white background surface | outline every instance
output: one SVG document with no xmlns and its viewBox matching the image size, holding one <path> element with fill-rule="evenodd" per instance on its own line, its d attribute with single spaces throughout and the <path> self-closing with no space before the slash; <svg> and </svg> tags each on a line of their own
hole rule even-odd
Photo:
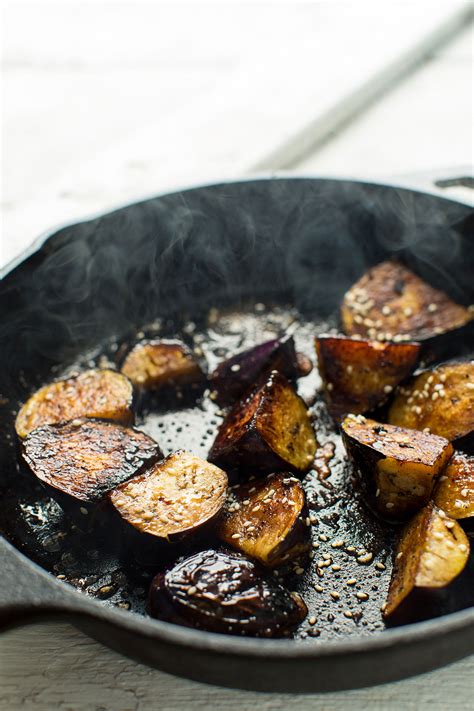
<svg viewBox="0 0 474 711">
<path fill-rule="evenodd" d="M 34 3 L 10 2 L 4 14 L 2 259 L 7 262 L 45 228 L 166 187 L 222 175 L 240 175 L 258 165 L 340 175 L 381 176 L 451 168 L 472 163 L 472 28 L 458 32 L 451 42 L 440 47 L 439 39 L 461 24 L 463 3 L 295 3 L 290 6 L 154 5 L 139 3 Z M 371 689 L 320 696 L 273 696 L 217 689 L 177 679 L 144 667 L 106 650 L 66 624 L 39 625 L 10 632 L 0 638 L 0 710 L 143 711 L 151 709 L 255 709 L 472 709 L 474 696 L 474 657 L 420 678 Z"/>
</svg>

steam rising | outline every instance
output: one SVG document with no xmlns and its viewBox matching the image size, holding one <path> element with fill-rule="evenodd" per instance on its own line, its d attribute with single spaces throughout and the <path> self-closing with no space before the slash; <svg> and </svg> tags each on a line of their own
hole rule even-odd
<svg viewBox="0 0 474 711">
<path fill-rule="evenodd" d="M 4 279 L 0 296 L 1 393 L 21 394 L 20 369 L 33 382 L 55 362 L 64 362 L 115 334 L 122 334 L 158 317 L 181 326 L 189 318 L 198 321 L 211 307 L 265 300 L 288 301 L 307 312 L 325 316 L 336 309 L 345 290 L 370 266 L 393 254 L 400 256 L 421 275 L 465 304 L 474 300 L 473 285 L 474 250 L 468 242 L 469 208 L 453 202 L 402 190 L 346 182 L 279 179 L 272 181 L 253 181 L 193 190 L 150 200 L 57 232 L 41 250 Z"/>
</svg>

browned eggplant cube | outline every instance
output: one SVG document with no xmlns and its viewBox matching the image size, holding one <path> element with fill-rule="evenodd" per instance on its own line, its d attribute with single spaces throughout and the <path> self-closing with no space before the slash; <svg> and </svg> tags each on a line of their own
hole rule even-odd
<svg viewBox="0 0 474 711">
<path fill-rule="evenodd" d="M 384 610 L 384 617 L 392 622 L 408 621 L 417 617 L 420 611 L 416 608 L 427 604 L 428 598 L 427 593 L 434 592 L 447 587 L 465 568 L 469 555 L 469 540 L 459 524 L 431 503 L 416 514 L 403 530 L 396 550 L 393 573 Z"/>
<path fill-rule="evenodd" d="M 433 493 L 433 500 L 437 507 L 445 511 L 447 515 L 455 519 L 465 519 L 474 517 L 474 456 L 470 456 L 462 453 L 455 453 L 443 473 L 440 477 Z"/>
<path fill-rule="evenodd" d="M 43 425 L 67 421 L 81 417 L 106 419 L 126 424 L 133 423 L 132 403 L 133 397 L 132 385 L 128 379 L 119 373 L 105 369 L 92 369 L 73 377 L 46 385 L 33 394 L 22 407 L 17 416 L 15 425 L 18 436 L 23 439 L 31 431 Z"/>
<path fill-rule="evenodd" d="M 274 567 L 302 557 L 309 549 L 310 541 L 305 494 L 300 481 L 288 474 L 280 473 L 270 475 L 264 479 L 253 481 L 233 488 L 230 493 L 220 522 L 217 528 L 217 535 L 226 544 L 257 560 L 266 567 Z"/>
<path fill-rule="evenodd" d="M 261 378 L 263 373 L 275 370 L 285 375 L 290 381 L 308 374 L 312 369 L 312 363 L 305 355 L 296 352 L 294 340 L 292 336 L 281 338 L 275 338 L 245 350 L 234 355 L 221 362 L 209 376 L 210 384 L 216 395 L 217 402 L 222 405 L 229 405 L 239 398 Z"/>
<path fill-rule="evenodd" d="M 150 588 L 149 601 L 149 613 L 154 617 L 178 624 L 219 633 L 264 637 L 281 637 L 288 633 L 306 617 L 307 607 L 298 594 L 289 591 L 251 561 L 235 551 L 205 550 L 194 554 L 154 577 Z"/>
<path fill-rule="evenodd" d="M 326 398 L 330 412 L 337 419 L 348 413 L 359 414 L 372 410 L 385 402 L 394 388 L 412 372 L 416 366 L 419 357 L 420 345 L 415 343 L 383 343 L 376 341 L 359 340 L 340 336 L 319 336 L 315 340 L 319 371 L 324 383 Z"/>
<path fill-rule="evenodd" d="M 156 463 L 141 474 L 119 486 L 110 495 L 111 503 L 122 519 L 144 537 L 152 538 L 156 542 L 167 542 L 178 541 L 195 534 L 214 519 L 223 507 L 226 500 L 228 482 L 226 473 L 214 465 L 187 452 L 180 451 L 170 455 L 163 461 Z"/>
<path fill-rule="evenodd" d="M 143 467 L 162 457 L 161 450 L 155 441 L 143 432 L 114 423 L 95 420 L 78 419 L 69 422 L 43 426 L 30 433 L 22 442 L 22 456 L 33 473 L 48 489 L 64 508 L 72 513 L 74 506 L 86 515 L 91 508 L 103 501 L 110 490 L 140 472 Z"/>
<path fill-rule="evenodd" d="M 452 445 L 444 438 L 422 432 L 396 427 L 365 418 L 361 415 L 349 415 L 342 423 L 343 440 L 347 451 L 361 473 L 361 480 L 365 487 L 369 497 L 369 503 L 382 517 L 396 521 L 406 518 L 418 510 L 429 501 L 435 480 L 449 460 L 453 452 Z"/>
<path fill-rule="evenodd" d="M 431 370 L 424 371 L 398 390 L 389 411 L 388 420 L 391 424 L 422 430 L 426 428 L 431 432 L 442 436 L 451 441 L 470 436 L 474 431 L 474 361 L 448 363 Z"/>
<path fill-rule="evenodd" d="M 231 409 L 221 425 L 209 455 L 209 459 L 226 470 L 241 468 L 245 470 L 251 468 L 254 473 L 291 469 L 292 471 L 305 472 L 312 466 L 317 445 L 311 422 L 305 404 L 285 377 L 275 371 L 252 394 L 240 401 Z"/>
<path fill-rule="evenodd" d="M 452 301 L 444 292 L 432 287 L 402 264 L 394 260 L 388 260 L 377 265 L 367 271 L 349 290 L 345 295 L 341 310 L 341 319 L 344 332 L 348 335 L 358 335 L 365 338 L 381 340 L 425 340 L 442 333 L 462 328 L 473 319 L 473 315 L 467 308 Z"/>
<path fill-rule="evenodd" d="M 187 385 L 202 382 L 204 377 L 202 369 L 191 351 L 182 342 L 170 342 L 154 340 L 139 343 L 128 353 L 122 365 L 121 372 L 129 378 L 135 387 L 145 390 L 156 390 L 162 387 L 176 385 Z"/>
</svg>

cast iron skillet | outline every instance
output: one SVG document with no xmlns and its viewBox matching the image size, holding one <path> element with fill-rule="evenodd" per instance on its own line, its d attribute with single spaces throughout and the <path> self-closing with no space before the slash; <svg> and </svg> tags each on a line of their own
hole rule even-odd
<svg viewBox="0 0 474 711">
<path fill-rule="evenodd" d="M 264 691 L 309 692 L 353 688 L 395 680 L 429 670 L 474 652 L 474 609 L 468 596 L 457 609 L 448 605 L 436 619 L 385 631 L 378 611 L 389 581 L 391 532 L 377 527 L 356 496 L 343 498 L 352 485 L 347 463 L 336 458 L 332 478 L 334 490 L 310 481 L 308 487 L 322 526 L 315 533 L 342 531 L 361 545 L 374 546 L 376 556 L 387 563 L 386 573 L 356 570 L 363 584 L 370 585 L 371 600 L 359 618 L 342 620 L 343 601 L 333 607 L 315 592 L 310 572 L 297 582 L 319 619 L 320 637 L 308 636 L 308 624 L 291 640 L 243 639 L 169 625 L 120 608 L 143 611 L 147 575 L 122 563 L 113 541 L 76 531 L 17 464 L 13 423 L 18 404 L 40 384 L 75 365 L 83 367 L 114 356 L 119 341 L 149 323 L 164 334 L 199 340 L 212 357 L 269 331 L 297 324 L 296 335 L 309 343 L 312 333 L 327 328 L 344 292 L 367 267 L 395 253 L 429 281 L 444 288 L 454 299 L 466 304 L 474 302 L 472 212 L 467 205 L 413 189 L 345 180 L 282 177 L 209 185 L 152 198 L 49 234 L 8 270 L 0 288 L 0 531 L 0 627 L 6 628 L 39 618 L 68 620 L 101 642 L 127 655 L 171 673 L 209 683 Z M 210 444 L 204 431 L 216 425 L 216 411 L 205 401 L 191 413 L 185 403 L 173 413 L 153 413 L 141 422 L 168 451 L 181 444 L 203 455 Z M 315 403 L 320 422 L 319 440 L 336 439 L 321 404 Z M 226 313 L 222 328 L 205 321 L 214 306 Z M 353 558 L 344 557 L 343 575 L 352 570 Z M 332 587 L 344 589 L 344 578 L 339 586 L 337 573 Z M 63 574 L 73 587 L 56 578 Z"/>
</svg>

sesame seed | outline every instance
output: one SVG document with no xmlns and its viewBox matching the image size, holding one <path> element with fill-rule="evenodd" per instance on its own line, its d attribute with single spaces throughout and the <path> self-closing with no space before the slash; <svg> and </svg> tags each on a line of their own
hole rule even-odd
<svg viewBox="0 0 474 711">
<path fill-rule="evenodd" d="M 382 314 L 387 316 L 391 314 L 391 310 L 389 306 L 384 306 L 382 309 Z"/>
<path fill-rule="evenodd" d="M 387 502 L 386 504 L 386 508 L 388 509 L 392 509 L 394 507 L 394 503 L 392 502 Z"/>
<path fill-rule="evenodd" d="M 427 309 L 429 313 L 433 313 L 437 311 L 437 305 L 433 303 L 430 303 L 427 308 Z"/>
<path fill-rule="evenodd" d="M 375 565 L 375 567 L 379 570 L 385 570 L 386 568 L 386 567 L 383 563 L 379 562 L 378 561 Z"/>
<path fill-rule="evenodd" d="M 392 392 L 393 390 L 393 386 L 389 385 L 385 385 L 384 388 L 384 393 L 388 394 Z"/>
<path fill-rule="evenodd" d="M 316 549 L 319 548 L 319 543 L 315 541 L 315 542 L 312 543 L 312 547 Z"/>
<path fill-rule="evenodd" d="M 367 553 L 363 555 L 362 555 L 357 558 L 357 562 L 360 564 L 368 564 L 372 561 L 373 557 L 373 553 Z"/>
<path fill-rule="evenodd" d="M 331 569 L 336 572 L 337 571 L 341 570 L 341 566 L 337 564 L 335 564 L 331 566 Z"/>
<path fill-rule="evenodd" d="M 404 308 L 404 315 L 407 316 L 411 316 L 413 313 L 413 311 L 411 307 L 408 307 Z"/>
<path fill-rule="evenodd" d="M 363 592 L 357 592 L 356 595 L 357 598 L 362 601 L 365 601 L 369 599 L 369 595 L 367 593 Z"/>
<path fill-rule="evenodd" d="M 353 366 L 352 365 L 348 365 L 346 368 L 346 372 L 349 374 L 352 373 L 353 369 Z"/>
<path fill-rule="evenodd" d="M 474 390 L 474 383 L 466 383 L 466 388 L 470 390 Z"/>
<path fill-rule="evenodd" d="M 80 507 L 80 509 L 79 509 L 81 514 L 86 515 L 88 514 L 88 510 L 84 507 Z"/>
<path fill-rule="evenodd" d="M 236 372 L 240 371 L 241 367 L 239 364 L 233 364 L 230 369 L 231 369 L 232 372 Z"/>
<path fill-rule="evenodd" d="M 297 567 L 294 572 L 297 574 L 295 575 L 301 575 L 305 572 L 304 569 L 305 568 Z"/>
<path fill-rule="evenodd" d="M 331 598 L 336 601 L 340 599 L 340 596 L 338 592 L 336 591 L 331 591 L 330 594 Z"/>
<path fill-rule="evenodd" d="M 459 546 L 458 547 L 461 552 L 466 552 L 467 550 L 467 546 L 464 544 L 459 544 Z"/>
<path fill-rule="evenodd" d="M 196 594 L 197 590 L 198 589 L 194 586 L 191 586 L 188 590 L 188 594 L 191 595 L 192 595 Z"/>
<path fill-rule="evenodd" d="M 311 625 L 312 625 L 316 624 L 317 620 L 318 619 L 314 616 L 312 616 L 308 619 L 308 623 Z"/>
<path fill-rule="evenodd" d="M 322 555 L 323 559 L 328 560 L 332 559 L 331 558 L 330 554 L 326 553 L 323 553 Z"/>
<path fill-rule="evenodd" d="M 325 590 L 324 589 L 320 584 L 319 586 L 318 584 L 314 586 L 316 591 L 320 593 L 321 593 Z"/>
<path fill-rule="evenodd" d="M 319 536 L 319 540 L 323 541 L 324 542 L 328 541 L 328 537 L 324 534 L 320 534 Z"/>
<path fill-rule="evenodd" d="M 236 533 L 231 536 L 232 539 L 240 539 L 241 537 L 242 536 L 238 533 Z"/>
<path fill-rule="evenodd" d="M 340 539 L 332 542 L 331 545 L 332 548 L 340 548 L 344 546 L 344 540 L 340 540 Z"/>
<path fill-rule="evenodd" d="M 333 384 L 329 382 L 326 387 L 329 392 L 331 392 L 333 389 Z"/>
<path fill-rule="evenodd" d="M 466 497 L 468 496 L 469 490 L 466 488 L 465 488 L 461 490 L 461 496 Z"/>
<path fill-rule="evenodd" d="M 354 617 L 353 616 L 353 613 L 349 610 L 345 610 L 343 613 L 345 617 L 350 618 Z"/>
<path fill-rule="evenodd" d="M 447 521 L 446 523 L 445 521 L 445 526 L 450 529 L 452 529 L 454 527 L 455 523 L 454 521 Z"/>
<path fill-rule="evenodd" d="M 346 584 L 351 586 L 356 584 L 357 582 L 357 580 L 353 578 L 352 578 L 348 580 L 347 579 Z"/>
<path fill-rule="evenodd" d="M 396 559 L 397 560 L 398 560 L 402 558 L 403 554 L 403 552 L 401 551 L 397 554 Z"/>
</svg>

